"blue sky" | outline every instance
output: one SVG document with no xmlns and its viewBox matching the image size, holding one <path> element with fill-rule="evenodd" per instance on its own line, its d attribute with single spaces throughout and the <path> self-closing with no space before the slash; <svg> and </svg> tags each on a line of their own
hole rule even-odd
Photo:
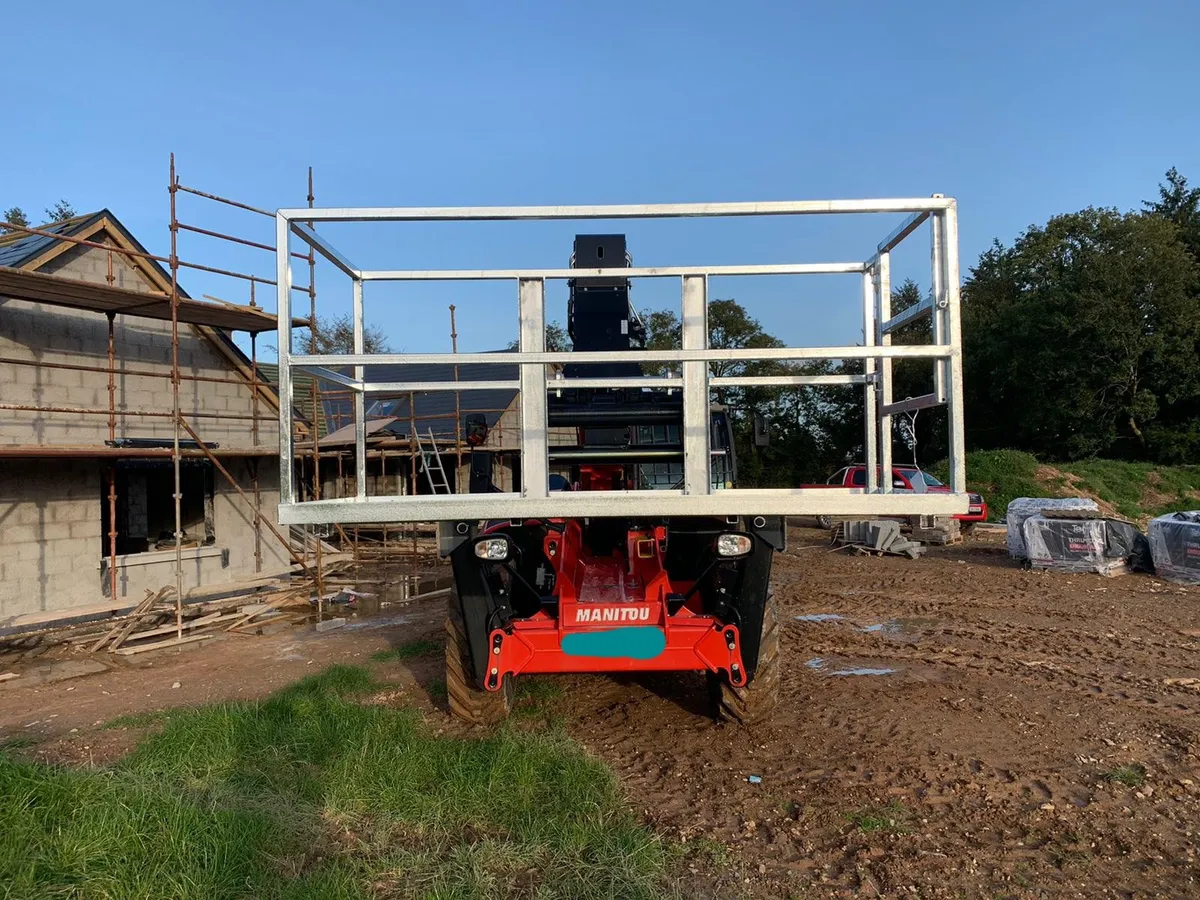
<svg viewBox="0 0 1200 900">
<path fill-rule="evenodd" d="M 964 271 L 995 236 L 1008 241 L 1029 224 L 1089 205 L 1138 206 L 1172 165 L 1200 181 L 1200 121 L 1194 102 L 1200 59 L 1193 49 L 1200 8 L 1195 2 L 826 3 L 276 3 L 12 4 L 0 12 L 5 34 L 5 138 L 0 144 L 0 208 L 21 204 L 34 218 L 61 195 L 82 211 L 108 206 L 156 253 L 168 250 L 167 159 L 175 151 L 183 183 L 268 208 L 304 205 L 306 166 L 315 167 L 317 205 L 457 205 L 638 202 L 948 195 L 959 198 Z M 630 224 L 630 248 L 639 264 L 862 259 L 894 222 L 840 219 Z M 328 235 L 361 265 L 379 267 L 564 265 L 575 229 L 572 222 L 522 226 L 336 226 Z M 515 289 L 503 286 L 367 288 L 368 312 L 398 350 L 449 349 L 447 303 L 459 304 L 460 349 L 500 347 L 515 334 Z M 850 277 L 715 283 L 716 296 L 737 296 L 773 331 L 792 344 L 851 344 L 859 338 L 858 284 Z M 270 220 L 182 196 L 181 219 L 270 242 Z M 272 273 L 269 255 L 184 234 L 180 256 L 216 266 Z M 233 282 L 186 272 L 182 281 L 191 294 L 246 301 L 245 288 Z M 341 312 L 350 293 L 340 275 L 318 271 L 319 308 Z M 898 272 L 922 278 L 927 269 L 927 237 L 896 258 Z M 674 303 L 675 287 L 660 283 L 634 290 L 639 306 Z M 551 315 L 563 318 L 565 286 L 551 294 Z"/>
</svg>

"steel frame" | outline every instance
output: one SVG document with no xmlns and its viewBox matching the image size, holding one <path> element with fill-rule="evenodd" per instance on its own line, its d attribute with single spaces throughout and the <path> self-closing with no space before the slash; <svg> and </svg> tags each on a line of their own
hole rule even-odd
<svg viewBox="0 0 1200 900">
<path fill-rule="evenodd" d="M 929 198 L 602 206 L 419 208 L 295 208 L 276 212 L 276 281 L 279 340 L 281 482 L 280 522 L 287 525 L 368 524 L 466 519 L 656 515 L 948 515 L 967 511 L 963 417 L 957 209 L 956 200 L 936 194 Z M 362 270 L 311 228 L 317 222 L 515 221 L 770 216 L 909 212 L 866 261 L 729 266 L 681 266 L 595 269 Z M 682 491 L 548 492 L 547 392 L 566 387 L 626 387 L 631 379 L 569 379 L 549 377 L 546 365 L 608 361 L 608 353 L 547 352 L 544 344 L 545 282 L 581 277 L 680 278 L 682 343 L 680 350 L 629 351 L 628 362 L 677 363 L 679 375 L 635 380 L 638 386 L 681 388 L 684 408 L 684 482 Z M 364 395 L 381 392 L 469 390 L 488 386 L 520 389 L 522 491 L 476 495 L 367 497 Z M 869 483 L 865 488 L 711 489 L 709 475 L 709 389 L 724 386 L 819 386 L 832 384 L 862 385 L 866 410 L 865 442 Z M 363 291 L 366 281 L 444 281 L 501 280 L 516 281 L 520 329 L 519 350 L 503 360 L 519 367 L 518 382 L 372 382 L 364 377 L 366 365 L 442 363 L 458 366 L 497 362 L 493 353 L 363 353 Z M 864 343 L 858 346 L 733 350 L 708 347 L 708 276 L 849 274 L 862 278 Z M 355 498 L 297 501 L 293 467 L 293 373 L 299 369 L 354 393 L 357 490 Z M 292 256 L 289 241 L 293 235 L 353 280 L 355 351 L 349 354 L 296 354 L 291 347 Z M 892 495 L 891 478 L 877 475 L 891 470 L 892 415 L 934 405 L 948 405 L 950 494 Z M 891 252 L 928 220 L 931 226 L 931 300 L 895 316 L 891 314 Z M 765 360 L 864 360 L 863 375 L 711 377 L 711 362 Z M 935 393 L 896 401 L 892 395 L 892 366 L 896 358 L 930 359 L 935 371 Z M 926 345 L 895 345 L 891 339 L 896 330 L 927 315 L 933 318 L 933 343 Z"/>
</svg>

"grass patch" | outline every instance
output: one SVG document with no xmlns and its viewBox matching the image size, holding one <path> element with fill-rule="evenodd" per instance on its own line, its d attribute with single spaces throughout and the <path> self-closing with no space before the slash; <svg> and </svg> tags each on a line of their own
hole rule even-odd
<svg viewBox="0 0 1200 900">
<path fill-rule="evenodd" d="M 355 696 L 374 687 L 369 674 L 362 669 L 338 666 L 261 700 L 174 711 L 124 759 L 109 768 L 79 771 L 20 762 L 0 756 L 0 885 L 13 897 L 230 898 L 508 897 L 663 897 L 668 859 L 666 847 L 625 810 L 613 776 L 560 732 L 531 733 L 510 727 L 482 739 L 435 736 L 413 711 L 360 703 Z"/>
<path fill-rule="evenodd" d="M 911 812 L 899 802 L 894 801 L 883 807 L 868 807 L 847 814 L 846 819 L 862 833 L 882 832 L 896 834 L 906 833 L 909 829 L 908 824 L 911 819 Z"/>
<path fill-rule="evenodd" d="M 165 722 L 170 716 L 179 711 L 172 709 L 163 709 L 136 713 L 119 716 L 105 723 L 102 727 L 107 729 L 145 728 Z"/>
<path fill-rule="evenodd" d="M 377 662 L 386 662 L 396 660 L 406 660 L 439 653 L 443 650 L 443 644 L 427 639 L 418 639 L 388 650 L 379 651 L 372 655 L 371 660 Z"/>
<path fill-rule="evenodd" d="M 0 741 L 0 754 L 18 751 L 24 749 L 37 745 L 39 742 L 37 738 L 29 735 L 16 735 Z"/>
<path fill-rule="evenodd" d="M 1125 764 L 1117 767 L 1105 773 L 1103 777 L 1107 781 L 1131 788 L 1141 788 L 1147 780 L 1147 772 L 1144 766 L 1137 764 Z"/>
<path fill-rule="evenodd" d="M 1111 505 L 1122 515 L 1134 521 L 1176 511 L 1200 508 L 1200 465 L 1162 466 L 1146 463 L 1096 459 L 1050 464 L 1062 476 L 1047 478 L 1045 471 L 1038 473 L 1039 461 L 1030 454 L 1014 450 L 973 451 L 967 454 L 968 489 L 982 494 L 989 505 L 989 520 L 996 521 L 1005 516 L 1009 501 L 1018 497 L 1060 497 L 1077 496 L 1084 491 Z M 944 481 L 948 481 L 948 465 L 942 461 L 929 470 Z"/>
<path fill-rule="evenodd" d="M 1015 498 L 1030 496 L 1047 496 L 1046 486 L 1040 483 L 1036 476 L 1039 461 L 1031 454 L 1014 450 L 996 450 L 992 451 L 978 451 L 967 454 L 967 473 L 968 489 L 982 494 L 988 505 L 990 521 L 997 521 L 1005 516 L 1009 502 Z M 949 475 L 947 462 L 941 462 L 930 469 L 938 478 L 948 483 Z"/>
<path fill-rule="evenodd" d="M 1133 519 L 1156 516 L 1167 512 L 1197 508 L 1200 503 L 1192 494 L 1200 490 L 1200 466 L 1158 466 L 1150 464 L 1096 459 L 1067 464 L 1071 472 L 1081 477 L 1080 485 L 1115 507 L 1121 514 Z"/>
<path fill-rule="evenodd" d="M 527 699 L 537 702 L 547 701 L 561 697 L 564 693 L 560 682 L 550 678 L 531 676 L 516 679 L 516 699 Z"/>
<path fill-rule="evenodd" d="M 434 679 L 426 684 L 426 690 L 432 700 L 439 701 L 444 701 L 448 699 L 448 691 L 445 679 Z"/>
</svg>

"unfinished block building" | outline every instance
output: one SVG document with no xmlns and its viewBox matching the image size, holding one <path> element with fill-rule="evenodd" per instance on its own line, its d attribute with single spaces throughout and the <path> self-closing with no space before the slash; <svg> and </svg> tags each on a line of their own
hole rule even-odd
<svg viewBox="0 0 1200 900">
<path fill-rule="evenodd" d="M 258 514 L 273 516 L 278 494 L 278 411 L 276 394 L 259 379 L 248 356 L 231 340 L 232 331 L 273 331 L 275 318 L 253 309 L 192 301 L 180 287 L 177 313 L 172 317 L 172 277 L 109 211 L 103 210 L 30 232 L 0 235 L 0 628 L 126 607 L 150 591 L 176 582 L 173 370 L 177 351 L 179 411 L 184 430 L 179 450 L 182 586 L 211 585 L 287 568 L 290 551 L 259 525 Z"/>
</svg>

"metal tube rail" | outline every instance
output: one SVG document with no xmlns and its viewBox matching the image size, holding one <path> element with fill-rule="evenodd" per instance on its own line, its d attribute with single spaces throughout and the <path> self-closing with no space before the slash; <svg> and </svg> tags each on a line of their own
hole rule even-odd
<svg viewBox="0 0 1200 900">
<path fill-rule="evenodd" d="M 706 276 L 745 276 L 831 274 L 850 274 L 863 272 L 865 265 L 860 262 L 836 262 L 832 263 L 763 264 L 755 265 L 689 266 L 603 268 L 461 270 L 457 269 L 435 270 L 371 270 L 353 271 L 343 268 L 346 273 L 366 281 L 487 281 L 533 279 L 548 280 L 568 280 L 580 278 L 652 278 Z"/>
<path fill-rule="evenodd" d="M 231 235 L 202 228 L 179 221 L 177 227 L 182 230 L 223 240 L 254 248 L 260 249 L 274 253 L 275 248 L 270 245 Z M 293 257 L 306 260 L 306 255 L 290 251 Z"/>
<path fill-rule="evenodd" d="M 20 366 L 29 366 L 41 369 L 47 369 L 103 373 L 108 371 L 107 367 L 44 361 L 6 357 L 0 357 L 0 364 Z M 205 376 L 180 373 L 180 379 L 184 381 L 243 385 L 247 383 L 244 378 L 228 378 L 217 376 Z M 170 379 L 172 375 L 169 370 L 161 371 L 122 368 L 117 370 L 120 375 L 127 376 Z M 109 315 L 116 315 L 120 313 L 109 313 Z M 259 381 L 260 386 L 266 383 Z M 255 336 L 251 334 L 252 342 Z"/>
<path fill-rule="evenodd" d="M 895 345 L 891 346 L 844 346 L 808 348 L 759 348 L 753 349 L 697 348 L 657 350 L 621 351 L 619 361 L 643 363 L 684 362 L 740 362 L 766 360 L 778 361 L 907 358 L 946 358 L 959 352 L 954 347 L 931 345 Z M 291 369 L 306 366 L 336 367 L 361 365 L 450 364 L 457 360 L 462 364 L 555 364 L 613 362 L 614 353 L 601 351 L 532 352 L 518 351 L 498 357 L 496 353 L 414 353 L 346 354 L 292 354 L 289 361 Z"/>
<path fill-rule="evenodd" d="M 956 202 L 950 198 L 936 196 L 923 198 L 848 200 L 824 200 L 616 205 L 482 207 L 409 207 L 281 208 L 276 215 L 288 220 L 344 222 L 367 221 L 473 221 L 727 217 L 868 213 L 907 213 L 941 211 L 951 208 Z"/>
<path fill-rule="evenodd" d="M 883 334 L 889 334 L 932 313 L 935 309 L 935 304 L 931 299 L 927 299 L 911 306 L 901 312 L 896 314 L 881 325 Z"/>
<path fill-rule="evenodd" d="M 724 489 L 704 495 L 689 495 L 673 490 L 632 491 L 556 492 L 540 498 L 514 493 L 427 495 L 387 497 L 375 496 L 360 499 L 329 499 L 280 505 L 279 520 L 282 525 L 312 525 L 336 522 L 346 525 L 393 524 L 399 521 L 428 522 L 443 520 L 468 520 L 509 519 L 514 517 L 571 518 L 615 516 L 624 517 L 644 511 L 660 516 L 796 515 L 800 514 L 878 516 L 924 514 L 950 515 L 966 511 L 966 498 L 948 494 L 870 494 L 859 488 L 813 488 L 805 489 Z"/>
</svg>

